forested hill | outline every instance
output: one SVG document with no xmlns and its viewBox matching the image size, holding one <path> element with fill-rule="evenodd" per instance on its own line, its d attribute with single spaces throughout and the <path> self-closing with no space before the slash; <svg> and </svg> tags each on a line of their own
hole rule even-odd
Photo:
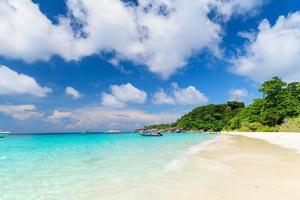
<svg viewBox="0 0 300 200">
<path fill-rule="evenodd" d="M 275 77 L 270 80 L 263 83 L 259 89 L 262 94 L 262 98 L 256 99 L 248 106 L 241 102 L 231 101 L 224 104 L 212 104 L 198 107 L 183 116 L 175 122 L 170 124 L 150 125 L 141 130 L 147 131 L 156 129 L 160 131 L 171 131 L 175 130 L 186 131 L 215 131 L 228 130 L 251 131 L 300 131 L 300 82 L 295 82 L 287 83 L 276 77 Z"/>
<path fill-rule="evenodd" d="M 184 130 L 194 130 L 213 131 L 217 131 L 222 130 L 223 127 L 245 107 L 244 103 L 238 102 L 229 102 L 226 104 L 222 104 L 216 105 L 212 104 L 196 108 L 189 113 L 180 118 L 177 122 L 177 126 Z"/>
</svg>

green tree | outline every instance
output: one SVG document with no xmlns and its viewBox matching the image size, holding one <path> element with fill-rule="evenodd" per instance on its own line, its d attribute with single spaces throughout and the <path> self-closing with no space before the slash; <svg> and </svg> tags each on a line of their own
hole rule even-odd
<svg viewBox="0 0 300 200">
<path fill-rule="evenodd" d="M 231 130 L 263 131 L 272 131 L 277 130 L 279 126 L 284 122 L 287 123 L 286 119 L 294 118 L 300 115 L 300 82 L 295 82 L 287 83 L 283 81 L 278 77 L 273 77 L 272 79 L 263 83 L 259 89 L 263 97 L 255 100 L 247 108 L 243 102 L 231 101 L 224 104 L 212 104 L 198 107 L 185 115 L 172 124 L 155 125 L 151 127 L 161 128 L 170 127 L 178 127 L 184 130 L 199 130 L 210 131 Z M 289 123 L 297 123 L 293 121 Z"/>
</svg>

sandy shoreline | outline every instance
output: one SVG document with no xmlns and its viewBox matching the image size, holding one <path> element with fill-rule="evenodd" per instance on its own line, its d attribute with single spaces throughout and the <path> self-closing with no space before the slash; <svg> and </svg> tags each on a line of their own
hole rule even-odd
<svg viewBox="0 0 300 200">
<path fill-rule="evenodd" d="M 300 155 L 296 150 L 289 148 L 284 148 L 276 144 L 273 144 L 264 140 L 251 138 L 240 135 L 219 134 L 216 139 L 189 149 L 184 158 L 171 162 L 171 166 L 167 165 L 162 174 L 147 181 L 144 181 L 127 186 L 126 191 L 130 191 L 135 195 L 135 199 L 187 200 L 197 200 L 201 199 L 210 200 L 300 200 L 300 194 L 299 188 L 300 184 Z M 131 191 L 131 188 L 138 188 L 138 191 Z"/>
<path fill-rule="evenodd" d="M 171 156 L 167 158 L 159 156 L 169 152 L 159 151 L 157 155 L 164 160 L 153 170 L 148 167 L 149 163 L 156 161 L 157 156 L 149 157 L 143 161 L 140 157 L 135 157 L 127 167 L 135 165 L 146 170 L 139 173 L 135 170 L 129 171 L 121 169 L 116 177 L 108 172 L 107 179 L 103 179 L 101 174 L 95 173 L 107 168 L 101 167 L 103 160 L 101 155 L 87 158 L 85 153 L 79 162 L 87 165 L 79 164 L 80 168 L 71 168 L 77 165 L 73 158 L 71 163 L 61 159 L 65 164 L 50 173 L 49 179 L 55 180 L 55 184 L 61 188 L 59 195 L 63 195 L 64 199 L 99 200 L 99 199 L 110 200 L 202 200 L 300 200 L 300 172 L 300 154 L 290 145 L 300 143 L 298 134 L 291 137 L 285 133 L 246 133 L 247 137 L 241 133 L 229 134 L 221 134 L 198 143 L 193 141 L 192 146 L 186 145 L 175 157 Z M 122 163 L 122 159 L 129 155 L 138 155 L 147 156 L 142 148 L 138 154 L 123 154 L 118 158 L 107 157 L 111 166 Z M 43 188 L 41 195 L 49 194 L 49 184 Z M 80 173 L 67 174 L 73 179 L 65 179 L 67 170 Z M 284 146 L 278 138 L 289 138 Z M 10 187 L 13 189 L 3 191 L 15 194 L 15 187 Z M 32 180 L 32 173 L 28 184 L 38 180 L 40 176 Z M 169 143 L 170 148 L 175 148 L 177 143 Z M 0 199 L 8 200 L 17 198 L 2 198 L 0 193 Z M 90 176 L 79 176 L 85 172 Z M 33 191 L 38 194 L 38 190 L 34 187 Z M 52 178 L 53 175 L 63 179 Z M 180 138 L 177 142 L 185 142 Z M 15 186 L 17 180 L 11 183 Z M 69 186 L 64 189 L 63 184 Z M 7 161 L 5 156 L 2 161 Z M 81 152 L 93 152 L 85 150 Z M 33 197 L 27 199 L 38 199 Z M 48 170 L 49 165 L 45 165 Z M 38 188 L 41 184 L 36 184 Z M 56 157 L 57 153 L 52 155 Z"/>
<path fill-rule="evenodd" d="M 222 132 L 222 133 L 230 135 L 236 135 L 245 136 L 251 138 L 264 140 L 269 142 L 269 143 L 278 145 L 285 148 L 288 148 L 296 150 L 300 153 L 300 133 L 292 132 L 286 133 L 288 132 Z"/>
<path fill-rule="evenodd" d="M 218 199 L 222 200 L 243 199 L 250 200 L 254 199 L 261 200 L 287 200 L 300 199 L 300 193 L 299 189 L 300 181 L 300 175 L 299 171 L 300 167 L 300 155 L 295 150 L 283 148 L 279 146 L 281 144 L 272 136 L 267 135 L 269 134 L 260 135 L 260 139 L 254 139 L 250 137 L 246 137 L 242 134 L 236 135 L 222 134 L 217 141 L 207 146 L 204 150 L 199 153 L 201 157 L 218 162 L 223 165 L 232 169 L 232 170 L 222 173 L 217 174 L 217 180 L 211 187 L 204 190 L 209 194 L 206 199 Z M 292 147 L 285 144 L 285 147 Z M 280 138 L 282 134 L 278 134 L 279 138 Z M 300 144 L 300 140 L 296 141 Z"/>
</svg>

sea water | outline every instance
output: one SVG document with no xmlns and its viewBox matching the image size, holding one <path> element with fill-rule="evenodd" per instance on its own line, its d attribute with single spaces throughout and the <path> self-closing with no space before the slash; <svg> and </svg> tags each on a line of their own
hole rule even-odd
<svg viewBox="0 0 300 200">
<path fill-rule="evenodd" d="M 213 178 L 213 172 L 210 178 L 207 174 L 208 166 L 210 161 L 197 157 L 197 153 L 210 141 L 214 140 L 216 136 L 205 134 L 166 134 L 162 137 L 143 137 L 137 134 L 102 134 L 85 135 L 79 134 L 43 134 L 13 135 L 0 139 L 0 200 L 98 200 L 173 199 L 192 199 L 192 192 L 199 188 L 199 184 L 208 182 L 208 179 Z M 200 189 L 196 195 L 201 195 Z M 214 163 L 210 167 L 217 167 Z"/>
</svg>

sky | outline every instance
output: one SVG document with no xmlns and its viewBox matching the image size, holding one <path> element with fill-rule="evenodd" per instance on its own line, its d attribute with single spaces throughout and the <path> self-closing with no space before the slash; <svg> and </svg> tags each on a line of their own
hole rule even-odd
<svg viewBox="0 0 300 200">
<path fill-rule="evenodd" d="M 146 0 L 28 0 L 1 0 L 0 8 L 0 130 L 22 133 L 50 132 L 105 131 L 117 130 L 129 131 L 151 124 L 172 122 L 195 107 L 208 104 L 223 103 L 238 98 L 249 104 L 254 99 L 262 96 L 257 90 L 260 84 L 274 76 L 278 76 L 288 82 L 300 80 L 300 0 Z"/>
</svg>

